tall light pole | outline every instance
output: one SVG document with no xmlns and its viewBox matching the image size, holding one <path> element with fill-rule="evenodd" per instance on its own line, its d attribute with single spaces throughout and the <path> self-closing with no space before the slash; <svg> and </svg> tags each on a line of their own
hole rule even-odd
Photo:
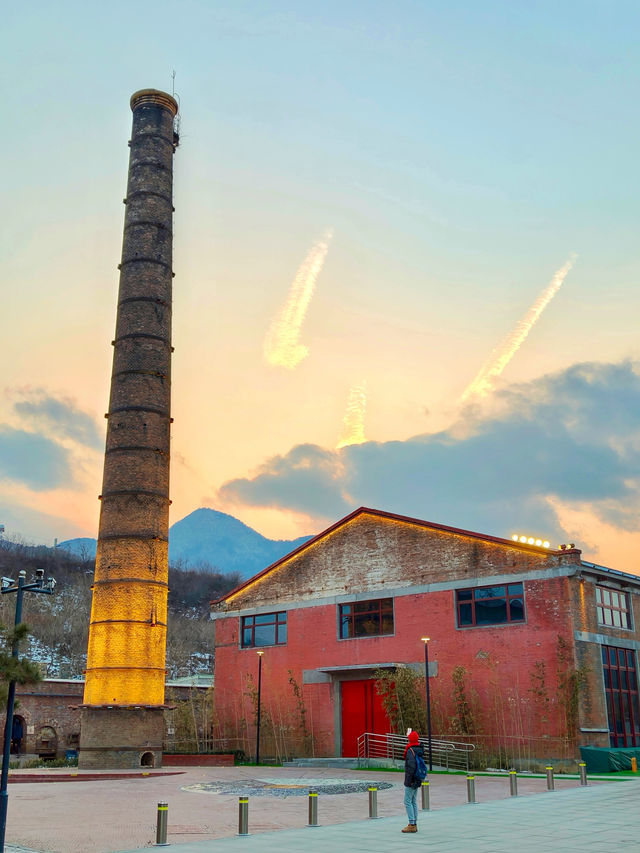
<svg viewBox="0 0 640 853">
<path fill-rule="evenodd" d="M 261 710 L 261 689 L 262 667 L 262 657 L 264 653 L 261 649 L 257 654 L 259 658 L 258 669 L 257 705 L 256 722 L 256 764 L 260 765 L 260 732 Z"/>
<path fill-rule="evenodd" d="M 2 768 L 0 775 L 0 853 L 4 853 L 8 797 L 7 789 L 15 693 L 16 680 L 11 680 L 8 685 L 6 716 L 4 731 Z M 45 579 L 44 569 L 36 569 L 36 575 L 32 582 L 26 584 L 26 571 L 20 571 L 17 583 L 11 579 L 3 577 L 1 581 L 0 590 L 1 594 L 17 593 L 15 609 L 14 628 L 22 622 L 22 614 L 23 592 L 28 591 L 45 594 L 52 594 L 57 581 L 52 578 Z M 12 647 L 12 657 L 18 659 L 18 640 L 14 639 Z"/>
<path fill-rule="evenodd" d="M 428 645 L 431 638 L 426 636 L 421 638 L 424 644 L 425 660 L 425 677 L 427 730 L 428 746 L 428 768 L 431 773 L 432 770 L 432 746 L 431 723 L 430 695 Z"/>
</svg>

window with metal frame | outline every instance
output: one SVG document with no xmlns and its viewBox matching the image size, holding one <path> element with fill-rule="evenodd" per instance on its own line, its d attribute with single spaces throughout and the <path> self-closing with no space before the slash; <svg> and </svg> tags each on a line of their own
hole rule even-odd
<svg viewBox="0 0 640 853">
<path fill-rule="evenodd" d="M 354 602 L 338 605 L 339 623 L 339 639 L 373 636 L 389 635 L 394 633 L 393 599 L 389 598 Z"/>
<path fill-rule="evenodd" d="M 597 619 L 599 624 L 604 626 L 628 629 L 632 628 L 631 623 L 629 601 L 629 595 L 625 592 L 616 590 L 600 586 L 596 586 L 595 591 Z"/>
<path fill-rule="evenodd" d="M 607 646 L 602 646 L 602 659 L 610 741 L 610 747 L 629 747 L 640 746 L 640 708 L 636 668 L 636 653 L 631 650 Z"/>
<path fill-rule="evenodd" d="M 523 586 L 522 582 L 510 584 L 456 590 L 456 599 L 457 621 L 458 627 L 475 627 L 508 623 L 517 623 L 525 621 Z"/>
<path fill-rule="evenodd" d="M 278 612 L 276 613 L 257 614 L 241 618 L 241 648 L 248 648 L 287 644 L 287 612 Z"/>
</svg>

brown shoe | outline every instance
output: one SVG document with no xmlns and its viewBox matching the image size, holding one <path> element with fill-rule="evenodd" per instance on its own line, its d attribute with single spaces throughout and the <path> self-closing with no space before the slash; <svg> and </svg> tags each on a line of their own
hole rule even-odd
<svg viewBox="0 0 640 853">
<path fill-rule="evenodd" d="M 417 832 L 417 827 L 416 825 L 409 824 L 401 830 L 401 832 L 406 833 L 412 833 Z"/>
</svg>

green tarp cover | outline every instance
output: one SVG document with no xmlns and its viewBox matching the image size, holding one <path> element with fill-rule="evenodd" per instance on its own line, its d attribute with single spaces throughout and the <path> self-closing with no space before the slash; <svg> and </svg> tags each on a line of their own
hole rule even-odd
<svg viewBox="0 0 640 853">
<path fill-rule="evenodd" d="M 638 767 L 640 767 L 640 748 L 605 748 L 580 746 L 581 759 L 586 763 L 586 772 L 607 772 L 631 769 L 631 757 L 637 758 Z"/>
</svg>

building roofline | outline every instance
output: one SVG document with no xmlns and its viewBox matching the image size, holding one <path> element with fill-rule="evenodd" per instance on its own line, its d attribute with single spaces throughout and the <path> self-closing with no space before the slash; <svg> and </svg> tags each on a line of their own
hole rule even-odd
<svg viewBox="0 0 640 853">
<path fill-rule="evenodd" d="M 216 605 L 236 595 L 244 589 L 292 558 L 360 515 L 370 515 L 401 522 L 424 528 L 431 529 L 454 534 L 511 547 L 530 552 L 559 555 L 573 553 L 581 553 L 580 549 L 570 548 L 558 550 L 532 545 L 509 539 L 493 536 L 398 514 L 382 510 L 361 506 L 271 564 L 219 598 L 211 601 L 210 605 Z"/>
<path fill-rule="evenodd" d="M 577 570 L 578 575 L 581 571 L 590 572 L 596 574 L 600 574 L 606 577 L 626 582 L 631 582 L 640 585 L 640 576 L 636 574 L 625 572 L 607 567 L 587 561 L 582 559 Z"/>
</svg>

